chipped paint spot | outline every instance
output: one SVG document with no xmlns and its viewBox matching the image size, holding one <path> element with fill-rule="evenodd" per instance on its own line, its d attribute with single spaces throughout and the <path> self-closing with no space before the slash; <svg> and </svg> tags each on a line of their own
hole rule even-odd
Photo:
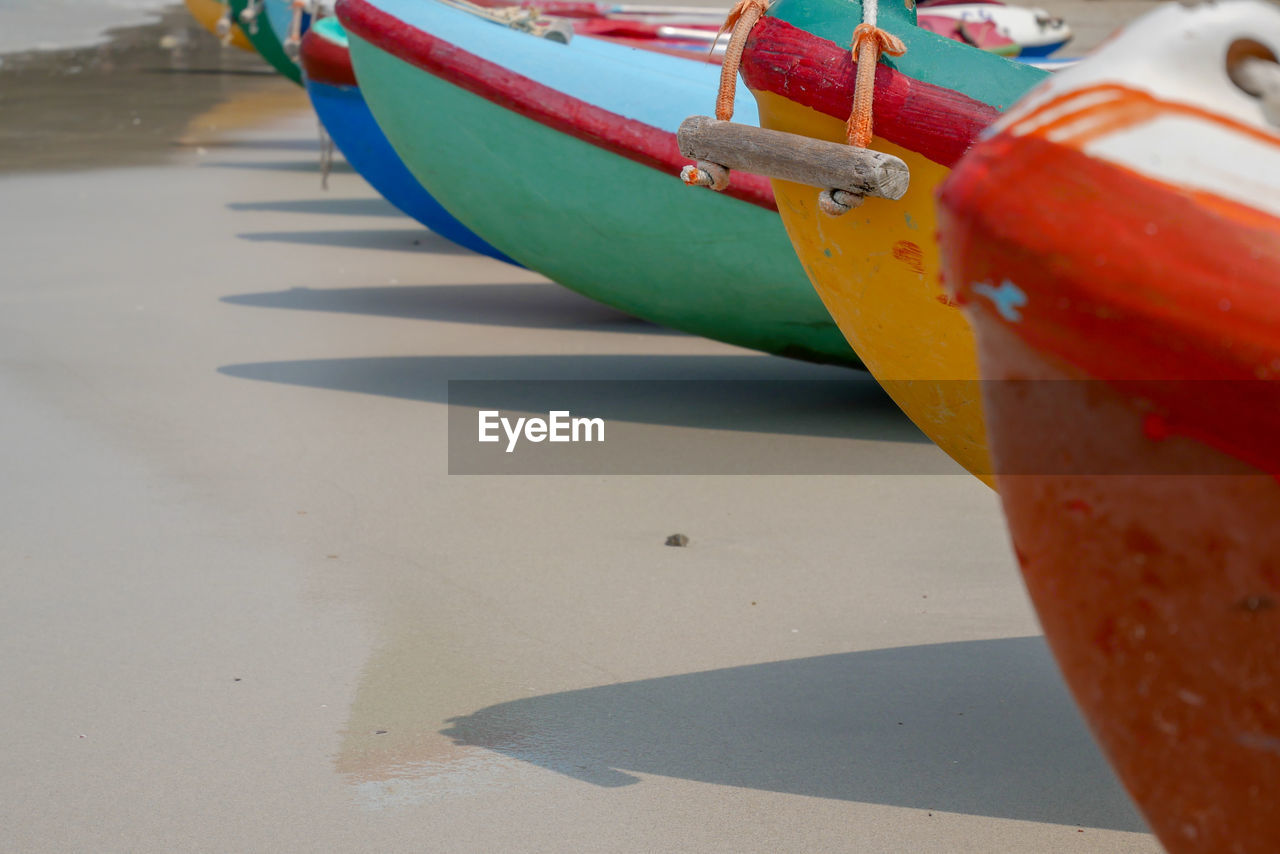
<svg viewBox="0 0 1280 854">
<path fill-rule="evenodd" d="M 1280 754 L 1280 738 L 1262 733 L 1241 732 L 1236 734 L 1235 739 L 1238 744 L 1245 747 Z"/>
<path fill-rule="evenodd" d="M 911 215 L 909 212 L 904 214 L 905 223 L 908 229 L 915 231 L 920 230 L 920 226 Z"/>
<path fill-rule="evenodd" d="M 1005 279 L 997 288 L 985 283 L 977 283 L 972 286 L 973 292 L 990 300 L 1000 315 L 1005 319 L 1011 322 L 1019 322 L 1022 318 L 1019 308 L 1027 305 L 1028 299 L 1024 292 L 1009 280 Z"/>
<path fill-rule="evenodd" d="M 824 248 L 823 253 L 825 257 L 830 258 L 832 257 L 832 251 L 828 248 Z"/>
<path fill-rule="evenodd" d="M 1205 705 L 1205 698 L 1201 695 L 1186 689 L 1181 689 L 1177 692 L 1177 696 L 1186 704 L 1199 707 Z"/>
<path fill-rule="evenodd" d="M 910 241 L 898 241 L 893 245 L 892 250 L 893 257 L 918 274 L 923 274 L 924 270 L 922 248 L 917 244 Z"/>
</svg>

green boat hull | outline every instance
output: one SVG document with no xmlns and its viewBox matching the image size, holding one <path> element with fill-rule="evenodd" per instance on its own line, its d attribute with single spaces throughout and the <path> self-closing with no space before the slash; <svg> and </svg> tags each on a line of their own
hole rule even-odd
<svg viewBox="0 0 1280 854">
<path fill-rule="evenodd" d="M 291 58 L 267 19 L 267 14 L 265 9 L 259 14 L 256 27 L 241 27 L 256 50 L 271 66 L 298 85 L 302 85 L 302 74 L 299 65 Z M 229 0 L 233 20 L 239 23 L 241 14 L 248 5 L 249 0 Z"/>
<path fill-rule="evenodd" d="M 509 110 L 418 68 L 352 34 L 349 45 L 361 89 L 380 126 L 419 182 L 461 222 L 511 258 L 582 294 L 652 322 L 744 347 L 806 360 L 862 367 L 810 285 L 775 211 L 710 192 L 688 188 L 676 176 L 623 157 Z"/>
</svg>

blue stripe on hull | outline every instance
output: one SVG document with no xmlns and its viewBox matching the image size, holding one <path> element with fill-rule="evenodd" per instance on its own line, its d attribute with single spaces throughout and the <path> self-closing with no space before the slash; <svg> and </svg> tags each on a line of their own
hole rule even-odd
<svg viewBox="0 0 1280 854">
<path fill-rule="evenodd" d="M 1058 50 L 1067 44 L 1070 39 L 1066 39 L 1056 42 L 1033 46 L 1022 45 L 1020 55 L 1026 57 L 1046 57 Z"/>
<path fill-rule="evenodd" d="M 307 79 L 306 88 L 319 119 L 347 161 L 370 185 L 393 205 L 437 234 L 476 252 L 510 263 L 516 263 L 480 238 L 446 211 L 421 185 L 408 170 L 378 126 L 357 87 L 334 86 Z"/>
</svg>

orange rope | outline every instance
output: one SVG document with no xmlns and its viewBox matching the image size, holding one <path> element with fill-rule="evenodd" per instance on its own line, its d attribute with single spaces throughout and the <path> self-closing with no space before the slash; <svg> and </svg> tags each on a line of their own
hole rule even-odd
<svg viewBox="0 0 1280 854">
<path fill-rule="evenodd" d="M 731 10 L 717 35 L 717 39 L 732 27 L 732 34 L 723 59 L 715 113 L 718 120 L 727 121 L 732 118 L 738 73 L 747 38 L 755 25 L 768 7 L 768 0 L 739 0 Z"/>
<path fill-rule="evenodd" d="M 285 47 L 295 47 L 300 45 L 301 39 L 302 20 L 306 6 L 305 0 L 293 0 L 292 7 L 292 14 L 285 42 Z"/>
<path fill-rule="evenodd" d="M 856 64 L 856 75 L 853 107 L 846 125 L 847 142 L 856 147 L 865 148 L 870 144 L 873 134 L 873 108 L 875 73 L 881 52 L 894 56 L 900 56 L 906 52 L 906 46 L 899 38 L 873 24 L 863 23 L 855 29 L 851 48 Z"/>
</svg>

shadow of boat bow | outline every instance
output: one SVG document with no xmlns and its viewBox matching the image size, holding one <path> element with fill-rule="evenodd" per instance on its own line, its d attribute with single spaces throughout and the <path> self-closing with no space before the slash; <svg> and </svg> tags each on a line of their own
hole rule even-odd
<svg viewBox="0 0 1280 854">
<path fill-rule="evenodd" d="M 507 702 L 451 719 L 443 733 L 459 745 L 483 748 L 599 786 L 635 785 L 646 774 L 791 794 L 1112 830 L 1146 832 L 1145 826 L 1090 737 L 1040 636 L 892 648 L 752 665 L 578 690 Z"/>
</svg>

